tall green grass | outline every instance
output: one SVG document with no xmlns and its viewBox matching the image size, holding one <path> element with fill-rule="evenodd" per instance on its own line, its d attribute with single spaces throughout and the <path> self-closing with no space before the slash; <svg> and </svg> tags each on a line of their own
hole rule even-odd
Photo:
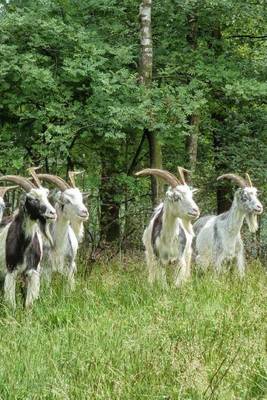
<svg viewBox="0 0 267 400">
<path fill-rule="evenodd" d="M 135 399 L 267 399 L 266 356 L 266 272 L 258 265 L 251 265 L 244 280 L 240 281 L 233 272 L 217 278 L 210 274 L 195 276 L 180 290 L 171 287 L 165 291 L 158 287 L 150 287 L 147 283 L 144 265 L 128 263 L 128 266 L 114 263 L 95 266 L 91 275 L 86 278 L 79 275 L 76 290 L 70 294 L 61 280 L 57 279 L 51 292 L 45 290 L 31 312 L 26 312 L 20 305 L 15 312 L 8 311 L 2 304 L 0 312 L 0 398 L 5 400 L 24 399 L 114 399 L 118 400 Z"/>
</svg>

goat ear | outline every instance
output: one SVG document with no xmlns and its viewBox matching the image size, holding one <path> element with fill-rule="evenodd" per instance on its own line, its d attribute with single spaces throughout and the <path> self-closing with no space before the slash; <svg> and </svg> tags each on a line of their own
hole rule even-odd
<svg viewBox="0 0 267 400">
<path fill-rule="evenodd" d="M 54 200 L 59 203 L 62 204 L 64 204 L 62 193 L 61 191 L 57 191 L 54 195 Z"/>
<path fill-rule="evenodd" d="M 200 191 L 199 190 L 198 188 L 197 188 L 192 188 L 192 193 L 194 194 Z"/>
<path fill-rule="evenodd" d="M 82 195 L 83 199 L 87 199 L 90 195 L 90 192 L 83 192 Z"/>
<path fill-rule="evenodd" d="M 19 198 L 19 204 L 20 208 L 22 206 L 24 206 L 26 199 L 27 195 L 26 193 L 22 193 L 22 194 Z"/>
</svg>

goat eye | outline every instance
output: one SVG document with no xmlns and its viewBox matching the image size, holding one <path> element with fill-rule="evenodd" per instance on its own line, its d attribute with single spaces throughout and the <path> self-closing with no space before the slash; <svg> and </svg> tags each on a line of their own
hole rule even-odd
<svg viewBox="0 0 267 400">
<path fill-rule="evenodd" d="M 35 198 L 31 198 L 31 202 L 34 204 L 38 204 L 39 202 L 39 200 Z"/>
<path fill-rule="evenodd" d="M 248 194 L 244 193 L 243 198 L 244 202 L 245 201 L 250 199 L 250 196 Z"/>
<path fill-rule="evenodd" d="M 181 200 L 181 196 L 178 194 L 174 194 L 173 199 L 174 201 L 178 201 Z"/>
</svg>

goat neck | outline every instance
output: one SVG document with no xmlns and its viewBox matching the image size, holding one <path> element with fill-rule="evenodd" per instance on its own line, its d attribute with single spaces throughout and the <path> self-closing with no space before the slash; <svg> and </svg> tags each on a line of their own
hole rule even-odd
<svg viewBox="0 0 267 400">
<path fill-rule="evenodd" d="M 70 223 L 69 219 L 65 216 L 64 212 L 62 212 L 61 205 L 57 204 L 56 203 L 57 220 L 53 225 L 53 233 L 54 245 L 55 247 L 62 246 L 62 244 L 66 238 L 66 237 Z"/>
<path fill-rule="evenodd" d="M 23 227 L 25 232 L 26 237 L 32 237 L 38 229 L 38 222 L 32 219 L 26 214 L 20 210 L 18 214 L 18 218 L 19 218 L 23 221 L 22 224 Z"/>
<path fill-rule="evenodd" d="M 4 212 L 5 204 L 2 198 L 0 196 L 0 224 L 1 222 L 2 221 Z"/>
<path fill-rule="evenodd" d="M 234 198 L 230 209 L 228 213 L 227 221 L 226 225 L 228 230 L 230 234 L 236 235 L 240 232 L 245 216 L 245 211 L 241 210 L 239 206 L 236 198 Z"/>
<path fill-rule="evenodd" d="M 162 227 L 162 238 L 166 240 L 171 240 L 175 237 L 178 232 L 177 229 L 179 229 L 178 221 L 178 217 L 172 212 L 172 208 L 171 205 L 168 200 L 165 200 L 163 206 Z"/>
</svg>

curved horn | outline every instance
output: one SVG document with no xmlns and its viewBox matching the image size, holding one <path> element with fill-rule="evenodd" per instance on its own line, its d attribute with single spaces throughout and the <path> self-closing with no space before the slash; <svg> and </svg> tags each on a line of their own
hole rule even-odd
<svg viewBox="0 0 267 400">
<path fill-rule="evenodd" d="M 41 168 L 41 166 L 37 166 L 39 167 L 31 167 L 27 169 L 29 173 L 32 177 L 36 186 L 40 188 L 42 186 L 40 181 L 35 171 Z"/>
<path fill-rule="evenodd" d="M 47 174 L 37 174 L 37 176 L 40 180 L 44 180 L 48 182 L 52 183 L 58 187 L 61 191 L 65 191 L 65 190 L 70 188 L 70 187 L 66 181 L 65 181 L 61 178 L 55 175 Z"/>
<path fill-rule="evenodd" d="M 5 175 L 7 176 L 2 176 L 0 177 L 0 181 L 8 181 L 16 183 L 18 185 L 23 188 L 26 192 L 30 192 L 32 190 L 30 189 L 36 188 L 34 184 L 27 179 L 23 177 L 15 175 Z"/>
<path fill-rule="evenodd" d="M 178 166 L 177 169 L 179 175 L 182 183 L 185 185 L 187 184 L 186 182 L 185 173 L 190 174 L 188 173 L 192 172 L 182 167 Z"/>
<path fill-rule="evenodd" d="M 69 179 L 71 183 L 71 185 L 74 189 L 76 186 L 75 179 L 75 175 L 78 175 L 84 173 L 84 171 L 69 171 L 68 174 Z"/>
<path fill-rule="evenodd" d="M 247 183 L 249 187 L 253 187 L 253 185 L 250 177 L 248 173 L 245 174 Z"/>
<path fill-rule="evenodd" d="M 169 172 L 165 170 L 148 168 L 135 173 L 136 176 L 145 176 L 150 175 L 157 176 L 163 179 L 167 182 L 174 188 L 178 185 L 180 185 L 181 184 L 177 177 Z"/>
<path fill-rule="evenodd" d="M 238 184 L 239 187 L 243 188 L 247 187 L 247 183 L 243 178 L 238 175 L 230 173 L 229 174 L 225 174 L 218 177 L 217 180 L 224 179 L 229 179 L 233 181 Z"/>
<path fill-rule="evenodd" d="M 1 197 L 3 198 L 6 192 L 9 190 L 14 189 L 19 187 L 16 185 L 14 186 L 10 186 L 0 187 L 0 197 Z"/>
</svg>

